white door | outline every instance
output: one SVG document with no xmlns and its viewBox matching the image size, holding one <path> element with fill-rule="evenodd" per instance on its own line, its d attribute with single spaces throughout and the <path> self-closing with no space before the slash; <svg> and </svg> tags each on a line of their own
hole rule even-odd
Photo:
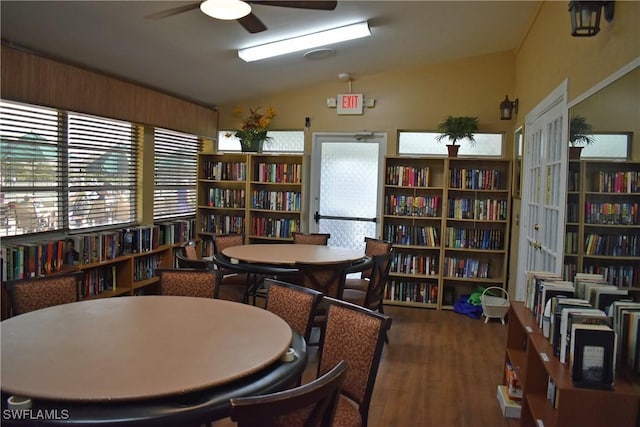
<svg viewBox="0 0 640 427">
<path fill-rule="evenodd" d="M 568 112 L 566 100 L 566 90 L 567 84 L 566 80 L 540 104 L 527 115 L 525 129 L 525 149 L 522 180 L 521 225 L 518 255 L 517 282 L 515 299 L 521 301 L 525 300 L 527 271 L 548 271 L 560 274 L 562 269 L 565 230 L 568 130 Z"/>
<path fill-rule="evenodd" d="M 318 133 L 313 136 L 311 168 L 311 187 L 309 228 L 311 232 L 330 233 L 329 245 L 356 249 L 364 248 L 364 237 L 381 237 L 380 222 L 381 202 L 384 155 L 386 151 L 386 133 L 367 133 Z"/>
</svg>

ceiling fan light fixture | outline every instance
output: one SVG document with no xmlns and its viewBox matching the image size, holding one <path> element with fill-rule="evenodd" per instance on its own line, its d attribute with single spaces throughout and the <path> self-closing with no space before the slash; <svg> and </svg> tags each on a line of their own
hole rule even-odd
<svg viewBox="0 0 640 427">
<path fill-rule="evenodd" d="M 360 38 L 370 36 L 371 32 L 367 21 L 363 21 L 358 23 L 322 31 L 301 36 L 238 50 L 238 56 L 246 62 L 250 62 L 299 51 L 311 49 L 336 43 Z"/>
<path fill-rule="evenodd" d="M 251 11 L 251 6 L 246 2 L 239 0 L 205 0 L 200 5 L 201 11 L 207 15 L 217 19 L 226 20 L 235 20 L 248 15 Z"/>
</svg>

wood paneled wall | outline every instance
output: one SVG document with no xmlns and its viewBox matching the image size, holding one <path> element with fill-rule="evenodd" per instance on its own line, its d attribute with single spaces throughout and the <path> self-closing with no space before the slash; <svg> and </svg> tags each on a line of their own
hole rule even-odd
<svg viewBox="0 0 640 427">
<path fill-rule="evenodd" d="M 219 112 L 218 111 L 131 83 L 74 66 L 66 64 L 3 45 L 1 53 L 1 97 L 5 99 L 123 120 L 139 124 L 156 126 L 211 138 L 217 138 Z"/>
</svg>

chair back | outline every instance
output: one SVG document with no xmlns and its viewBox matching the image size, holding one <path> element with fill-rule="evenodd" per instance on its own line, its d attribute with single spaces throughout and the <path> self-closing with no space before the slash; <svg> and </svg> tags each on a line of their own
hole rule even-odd
<svg viewBox="0 0 640 427">
<path fill-rule="evenodd" d="M 7 282 L 5 285 L 10 296 L 11 302 L 12 314 L 17 315 L 44 308 L 78 301 L 80 293 L 80 285 L 82 281 L 83 273 L 76 271 L 72 272 L 56 274 L 42 277 L 22 279 Z"/>
<path fill-rule="evenodd" d="M 312 327 L 315 312 L 322 298 L 322 293 L 316 290 L 303 287 L 293 284 L 269 278 L 264 278 L 264 284 L 268 289 L 266 305 L 266 309 L 282 318 L 297 332 L 308 342 Z"/>
<path fill-rule="evenodd" d="M 181 269 L 159 268 L 156 271 L 159 276 L 160 280 L 161 295 L 183 296 L 187 296 L 207 298 L 217 298 L 218 289 L 216 278 L 216 272 L 211 270 L 193 269 Z"/>
<path fill-rule="evenodd" d="M 365 298 L 364 305 L 367 309 L 383 312 L 382 306 L 385 288 L 391 264 L 391 260 L 393 255 L 393 249 L 390 249 L 388 252 L 373 256 L 373 260 L 370 279 Z"/>
<path fill-rule="evenodd" d="M 231 420 L 237 422 L 238 427 L 331 427 L 332 425 L 340 395 L 340 390 L 347 373 L 347 363 L 341 361 L 324 375 L 306 384 L 280 392 L 255 397 L 235 398 L 230 399 L 231 407 L 230 416 Z"/>
<path fill-rule="evenodd" d="M 384 314 L 372 311 L 357 305 L 331 298 L 324 297 L 324 301 L 328 303 L 328 310 L 324 340 L 318 366 L 318 376 L 327 372 L 341 360 L 346 361 L 349 367 L 342 392 L 347 397 L 358 404 L 362 427 L 367 425 L 368 413 L 372 393 L 377 373 L 386 333 L 391 323 L 391 318 Z"/>
<path fill-rule="evenodd" d="M 182 253 L 187 259 L 199 260 L 201 257 L 198 255 L 197 250 L 197 244 L 194 240 L 190 240 L 181 245 Z"/>
<path fill-rule="evenodd" d="M 392 248 L 392 243 L 388 241 L 383 240 L 370 237 L 365 237 L 365 255 L 371 257 L 384 254 L 390 252 Z M 362 271 L 361 278 L 369 278 L 371 275 L 371 269 L 367 269 Z"/>
<path fill-rule="evenodd" d="M 301 244 L 322 245 L 326 246 L 330 237 L 330 233 L 310 233 L 292 232 L 293 242 L 295 244 Z"/>
<path fill-rule="evenodd" d="M 223 250 L 228 247 L 243 245 L 245 241 L 245 237 L 244 233 L 233 233 L 229 234 L 219 235 L 214 236 L 213 241 L 214 254 L 222 253 Z"/>
<path fill-rule="evenodd" d="M 343 261 L 341 262 L 319 264 L 303 262 L 296 262 L 295 266 L 299 271 L 299 277 L 300 285 L 309 288 L 322 292 L 326 296 L 337 298 L 342 295 L 346 276 L 346 270 L 351 266 L 351 261 Z"/>
<path fill-rule="evenodd" d="M 183 268 L 190 269 L 205 269 L 209 268 L 209 264 L 206 260 L 200 259 L 194 259 L 187 256 L 180 251 L 178 251 L 174 254 L 176 259 L 178 268 L 185 269 Z"/>
</svg>

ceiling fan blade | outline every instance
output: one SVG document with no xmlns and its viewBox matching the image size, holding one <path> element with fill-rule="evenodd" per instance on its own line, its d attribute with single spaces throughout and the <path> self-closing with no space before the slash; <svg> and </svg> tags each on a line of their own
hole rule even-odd
<svg viewBox="0 0 640 427">
<path fill-rule="evenodd" d="M 193 10 L 199 8 L 201 2 L 190 3 L 180 6 L 162 11 L 158 12 L 145 16 L 145 18 L 150 19 L 160 19 L 164 18 L 185 12 Z"/>
<path fill-rule="evenodd" d="M 248 32 L 253 33 L 258 33 L 266 30 L 267 28 L 261 20 L 257 16 L 252 13 L 250 13 L 244 17 L 240 18 L 237 20 Z"/>
<path fill-rule="evenodd" d="M 272 1 L 252 0 L 248 1 L 248 3 L 262 5 L 285 7 L 294 8 L 316 10 L 334 10 L 337 6 L 337 1 L 303 1 L 292 1 Z"/>
</svg>

